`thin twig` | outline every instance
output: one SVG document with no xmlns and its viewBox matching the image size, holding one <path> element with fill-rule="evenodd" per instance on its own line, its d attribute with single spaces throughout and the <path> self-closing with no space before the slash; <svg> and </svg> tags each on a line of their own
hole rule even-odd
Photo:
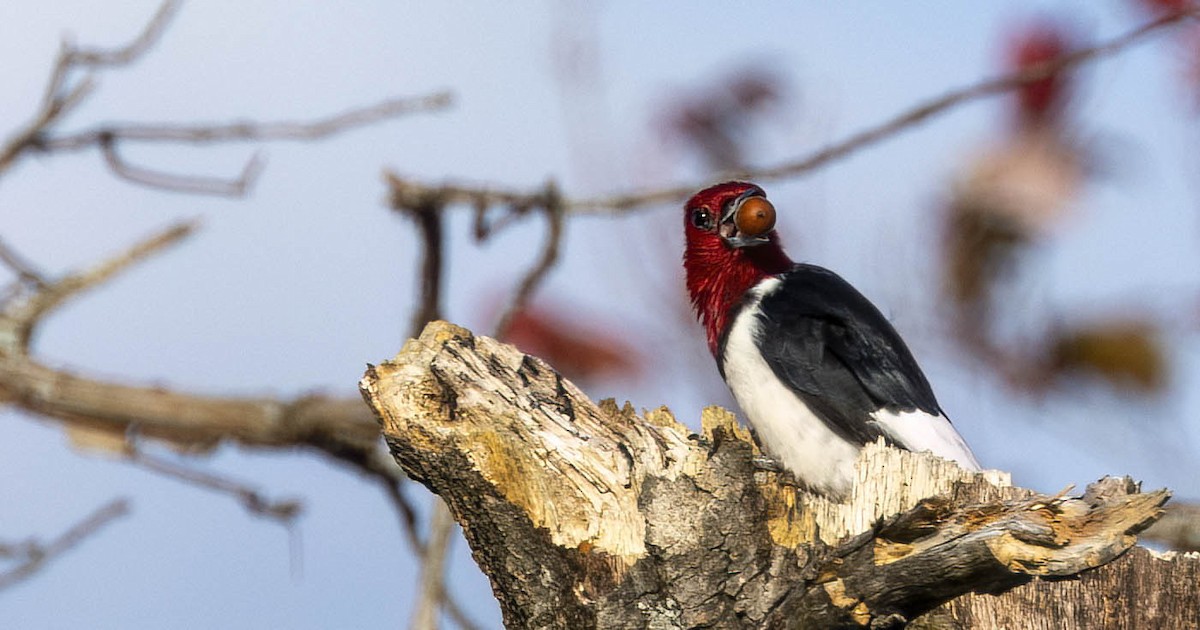
<svg viewBox="0 0 1200 630">
<path fill-rule="evenodd" d="M 399 517 L 401 528 L 412 551 L 418 558 L 424 558 L 427 552 L 426 545 L 417 531 L 417 517 L 414 509 L 403 492 L 403 486 L 407 478 L 394 463 L 387 461 L 380 462 L 379 458 L 371 458 L 369 463 L 345 459 L 338 457 L 356 466 L 379 481 Z M 479 627 L 461 610 L 451 591 L 444 589 L 442 595 L 442 609 L 462 630 L 473 630 Z"/>
<path fill-rule="evenodd" d="M 128 501 L 122 498 L 114 500 L 94 512 L 86 518 L 73 526 L 57 538 L 45 544 L 33 541 L 18 545 L 6 545 L 5 549 L 12 556 L 22 555 L 25 559 L 21 564 L 0 574 L 0 591 L 32 576 L 49 562 L 69 551 L 116 519 L 129 513 Z"/>
<path fill-rule="evenodd" d="M 473 630 L 478 626 L 468 619 L 445 586 L 445 558 L 450 542 L 454 521 L 442 499 L 435 496 L 429 520 L 429 532 L 424 542 L 416 532 L 414 512 L 401 493 L 399 483 L 391 480 L 381 471 L 373 471 L 380 479 L 401 518 L 401 523 L 411 546 L 421 559 L 422 575 L 410 628 L 436 630 L 440 611 L 445 611 L 463 630 Z M 423 244 L 421 270 L 421 300 L 413 314 L 410 336 L 416 337 L 428 323 L 441 317 L 441 293 L 444 262 L 443 207 L 448 201 L 443 191 L 424 189 L 417 195 L 406 195 L 400 179 L 386 172 L 391 189 L 391 207 L 415 219 Z"/>
<path fill-rule="evenodd" d="M 424 543 L 420 538 L 417 528 L 417 514 L 403 491 L 403 486 L 408 479 L 393 460 L 382 455 L 376 444 L 366 445 L 355 443 L 343 443 L 335 441 L 327 441 L 317 447 L 337 461 L 350 466 L 380 483 L 399 518 L 401 529 L 413 552 L 418 557 L 424 554 Z"/>
<path fill-rule="evenodd" d="M 541 284 L 558 259 L 564 226 L 563 205 L 557 186 L 552 182 L 547 185 L 540 202 L 547 219 L 547 234 L 540 254 L 537 260 L 522 278 L 509 304 L 499 320 L 494 333 L 495 338 L 502 339 L 506 336 L 516 314 L 526 307 L 533 294 Z"/>
<path fill-rule="evenodd" d="M 33 294 L 16 296 L 0 306 L 0 351 L 28 354 L 29 341 L 35 327 L 44 317 L 68 300 L 102 283 L 135 264 L 168 247 L 177 243 L 194 231 L 197 224 L 192 222 L 177 224 L 138 243 L 92 269 L 68 276 L 43 286 Z"/>
<path fill-rule="evenodd" d="M 82 68 L 93 70 L 97 68 L 128 65 L 142 56 L 157 42 L 181 5 L 178 0 L 167 0 L 143 29 L 129 44 L 113 49 L 77 49 L 67 41 L 63 42 L 46 86 L 39 109 L 32 120 L 19 130 L 0 149 L 0 174 L 6 172 L 24 152 L 40 148 L 46 131 L 81 104 L 92 91 L 96 81 L 88 74 L 70 86 L 75 70 Z"/>
<path fill-rule="evenodd" d="M 445 591 L 444 584 L 445 561 L 454 521 L 446 505 L 440 498 L 436 498 L 433 503 L 429 529 L 425 552 L 421 559 L 422 568 L 418 595 L 410 625 L 410 630 L 437 630 L 438 625 L 437 621 Z"/>
<path fill-rule="evenodd" d="M 113 49 L 76 49 L 68 53 L 68 64 L 92 66 L 111 66 L 126 65 L 138 59 L 158 42 L 169 24 L 182 5 L 181 0 L 167 0 L 160 7 L 138 36 L 127 45 Z"/>
<path fill-rule="evenodd" d="M 187 467 L 163 458 L 149 454 L 131 445 L 124 453 L 130 462 L 157 473 L 177 479 L 190 484 L 217 492 L 230 495 L 238 499 L 246 510 L 252 514 L 274 520 L 286 527 L 290 528 L 303 511 L 303 503 L 295 499 L 273 501 L 247 484 L 229 479 L 212 473 Z"/>
<path fill-rule="evenodd" d="M 261 161 L 252 158 L 238 178 L 228 179 L 178 175 L 131 165 L 119 156 L 116 145 L 126 141 L 189 143 L 206 143 L 239 141 L 314 140 L 407 114 L 444 109 L 452 103 L 452 95 L 445 91 L 413 98 L 393 98 L 365 107 L 355 108 L 311 121 L 243 122 L 180 125 L 162 124 L 110 124 L 58 136 L 52 135 L 56 124 L 90 95 L 96 83 L 90 74 L 72 82 L 76 70 L 127 65 L 137 60 L 157 43 L 181 4 L 175 1 L 167 1 L 139 35 L 127 45 L 112 49 L 79 49 L 64 41 L 45 90 L 41 107 L 32 120 L 0 148 L 0 176 L 28 151 L 57 152 L 99 148 L 107 166 L 118 177 L 139 185 L 180 192 L 229 196 L 244 196 L 259 173 Z"/>
<path fill-rule="evenodd" d="M 425 543 L 421 540 L 417 531 L 416 514 L 403 491 L 403 478 L 398 476 L 390 476 L 380 474 L 377 478 L 383 487 L 388 498 L 400 519 L 401 528 L 411 549 L 415 555 L 422 556 L 425 552 Z"/>
<path fill-rule="evenodd" d="M 443 590 L 442 597 L 442 609 L 461 630 L 477 630 L 481 627 L 468 617 L 458 604 L 450 591 Z"/>
<path fill-rule="evenodd" d="M 453 101 L 453 93 L 443 91 L 415 97 L 391 98 L 378 103 L 345 111 L 309 121 L 277 121 L 273 122 L 251 121 L 183 125 L 161 124 L 109 124 L 70 134 L 42 139 L 38 147 L 47 151 L 71 151 L 85 149 L 107 142 L 128 141 L 151 142 L 192 143 L 198 144 L 243 141 L 307 141 L 323 139 L 332 135 L 408 114 L 437 111 L 449 107 Z"/>
<path fill-rule="evenodd" d="M 239 176 L 229 179 L 173 174 L 131 165 L 120 157 L 113 141 L 103 141 L 99 145 L 106 164 L 114 175 L 129 182 L 153 188 L 183 193 L 235 197 L 241 197 L 246 195 L 262 170 L 263 161 L 257 154 L 248 160 Z"/>
<path fill-rule="evenodd" d="M 47 282 L 43 274 L 35 269 L 33 265 L 29 262 L 2 239 L 0 239 L 0 261 L 18 276 L 18 281 L 32 285 L 36 288 L 46 287 Z"/>
<path fill-rule="evenodd" d="M 1120 52 L 1177 23 L 1200 16 L 1200 8 L 1173 14 L 1157 19 L 1106 42 L 1077 50 L 1057 59 L 1041 63 L 1016 72 L 958 89 L 910 108 L 881 123 L 863 130 L 806 156 L 771 167 L 727 173 L 722 178 L 767 181 L 792 178 L 809 172 L 887 138 L 965 103 L 1006 92 L 1047 77 Z M 571 214 L 621 214 L 634 209 L 673 202 L 686 198 L 718 177 L 687 185 L 642 193 L 573 201 L 566 205 Z"/>
</svg>

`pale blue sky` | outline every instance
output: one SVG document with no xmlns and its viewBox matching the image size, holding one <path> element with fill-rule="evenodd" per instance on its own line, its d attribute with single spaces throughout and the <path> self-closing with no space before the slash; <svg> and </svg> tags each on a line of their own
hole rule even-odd
<svg viewBox="0 0 1200 630">
<path fill-rule="evenodd" d="M 458 103 L 449 112 L 415 116 L 317 143 L 266 146 L 267 170 L 249 200 L 222 200 L 149 191 L 112 179 L 94 153 L 30 159 L 0 181 L 0 236 L 51 272 L 78 268 L 180 218 L 202 217 L 203 229 L 188 242 L 77 302 L 47 322 L 36 345 L 41 358 L 91 374 L 213 393 L 293 395 L 314 390 L 351 394 L 365 364 L 392 356 L 402 343 L 414 294 L 415 242 L 410 226 L 384 209 L 383 167 L 418 177 L 535 186 L 555 176 L 568 194 L 581 196 L 695 179 L 695 173 L 666 166 L 652 123 L 656 106 L 750 60 L 771 63 L 796 86 L 795 108 L 760 144 L 762 164 L 805 153 L 925 99 L 997 72 L 1002 27 L 1041 11 L 1077 17 L 1090 37 L 1107 38 L 1138 23 L 1130 2 L 815 3 L 659 4 L 308 3 L 199 1 L 185 6 L 160 46 L 135 68 L 103 75 L 98 93 L 70 125 L 112 120 L 163 121 L 308 118 L 389 97 L 453 89 Z M 1088 188 L 1067 231 L 1044 247 L 1035 298 L 1074 318 L 1133 299 L 1173 323 L 1174 388 L 1158 401 L 1129 401 L 1091 386 L 1038 402 L 1015 397 L 955 351 L 937 322 L 931 218 L 952 174 L 979 143 L 999 135 L 1004 109 L 998 100 L 972 104 L 793 183 L 766 185 L 784 216 L 785 240 L 795 256 L 835 268 L 872 297 L 909 337 L 944 405 L 985 465 L 1012 470 L 1019 482 L 1047 491 L 1121 472 L 1198 497 L 1195 410 L 1200 404 L 1196 337 L 1197 248 L 1196 129 L 1169 37 L 1088 69 L 1079 115 L 1114 175 Z M 248 516 L 234 501 L 68 448 L 58 426 L 9 411 L 1 415 L 0 538 L 52 535 L 115 495 L 130 496 L 135 512 L 30 580 L 0 594 L 4 628 L 355 628 L 404 626 L 413 592 L 412 563 L 383 495 L 358 477 L 309 455 L 247 453 L 230 447 L 196 463 L 253 482 L 273 497 L 303 497 L 303 576 L 290 576 L 287 535 L 277 526 Z M 697 340 L 642 383 L 602 385 L 593 392 L 648 407 L 666 403 L 690 423 L 704 404 L 729 401 L 716 372 L 671 368 L 706 361 L 698 330 L 678 319 L 680 237 L 674 208 L 620 220 L 584 219 L 568 225 L 565 261 L 551 276 L 546 293 L 640 332 L 659 350 L 684 337 Z M 31 116 L 62 34 L 88 44 L 120 43 L 139 29 L 156 4 L 9 1 L 0 44 L 0 116 L 6 133 Z M 466 213 L 451 220 L 449 318 L 486 330 L 488 300 L 513 283 L 515 268 L 534 256 L 542 228 L 531 221 L 478 248 L 470 240 Z M 234 174 L 255 146 L 129 148 L 128 159 L 186 172 Z M 500 618 L 487 584 L 459 545 L 449 582 L 474 617 L 493 627 Z M 596 72 L 564 98 L 553 56 L 573 43 L 595 50 Z"/>
</svg>

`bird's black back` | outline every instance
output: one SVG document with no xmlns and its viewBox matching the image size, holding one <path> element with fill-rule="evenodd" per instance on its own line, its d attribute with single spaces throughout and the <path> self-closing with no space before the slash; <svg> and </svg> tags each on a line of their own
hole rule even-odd
<svg viewBox="0 0 1200 630">
<path fill-rule="evenodd" d="M 755 342 L 771 371 L 835 432 L 848 441 L 863 444 L 882 436 L 891 441 L 869 414 L 882 410 L 897 412 L 920 410 L 935 415 L 942 413 L 930 385 L 900 335 L 876 307 L 846 281 L 829 270 L 814 265 L 800 264 L 778 277 L 782 284 L 759 302 L 759 328 Z M 725 341 L 723 337 L 720 351 L 722 371 Z"/>
</svg>

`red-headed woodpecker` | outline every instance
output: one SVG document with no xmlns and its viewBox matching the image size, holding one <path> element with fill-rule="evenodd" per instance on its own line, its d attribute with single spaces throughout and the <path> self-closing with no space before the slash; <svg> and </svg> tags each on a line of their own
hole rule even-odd
<svg viewBox="0 0 1200 630">
<path fill-rule="evenodd" d="M 781 248 L 775 228 L 775 210 L 762 189 L 751 183 L 729 182 L 707 188 L 690 199 L 685 208 L 686 249 L 684 254 L 687 288 L 720 371 L 765 451 L 802 483 L 819 492 L 839 497 L 850 494 L 856 458 L 862 446 L 881 437 L 895 446 L 915 451 L 928 451 L 976 471 L 980 468 L 973 454 L 941 410 L 929 384 L 903 340 L 876 307 L 841 277 L 819 266 L 793 263 Z"/>
</svg>

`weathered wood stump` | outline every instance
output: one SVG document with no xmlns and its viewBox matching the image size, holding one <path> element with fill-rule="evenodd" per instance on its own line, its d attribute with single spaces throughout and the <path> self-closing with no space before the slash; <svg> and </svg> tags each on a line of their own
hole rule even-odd
<svg viewBox="0 0 1200 630">
<path fill-rule="evenodd" d="M 1164 489 L 1143 494 L 1129 479 L 1103 478 L 1079 497 L 1045 496 L 1012 486 L 1004 472 L 971 473 L 936 457 L 872 445 L 863 451 L 852 497 L 840 504 L 780 482 L 776 474 L 755 469 L 756 445 L 729 412 L 714 407 L 704 410 L 701 435 L 692 434 L 664 408 L 640 414 L 607 400 L 596 405 L 543 361 L 445 322 L 434 322 L 392 361 L 370 368 L 361 383 L 362 393 L 379 417 L 391 451 L 407 473 L 443 498 L 461 525 L 477 562 L 490 579 L 509 628 L 762 628 L 895 627 L 914 621 L 923 627 L 1096 628 L 1196 627 L 1200 622 L 1200 555 L 1161 556 L 1134 545 L 1137 533 L 1155 521 L 1169 495 Z"/>
</svg>

